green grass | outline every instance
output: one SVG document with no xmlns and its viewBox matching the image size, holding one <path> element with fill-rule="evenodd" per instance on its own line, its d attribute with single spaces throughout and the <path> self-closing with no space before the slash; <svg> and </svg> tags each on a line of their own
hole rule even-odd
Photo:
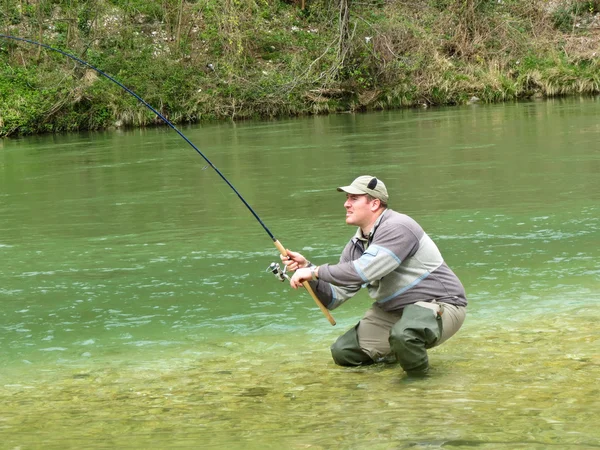
<svg viewBox="0 0 600 450">
<path fill-rule="evenodd" d="M 44 0 L 18 8 L 6 1 L 0 7 L 0 28 L 3 33 L 34 39 L 76 55 L 116 78 L 175 123 L 220 119 L 259 118 L 431 105 L 461 104 L 476 96 L 485 102 L 509 101 L 536 95 L 598 94 L 600 70 L 597 57 L 571 50 L 587 30 L 573 28 L 574 20 L 587 24 L 598 13 L 599 1 L 571 1 L 549 11 L 547 1 L 472 2 L 461 0 L 418 0 L 414 2 L 369 1 L 351 4 L 349 33 L 344 60 L 340 60 L 337 4 L 324 0 L 308 1 L 306 10 L 279 0 L 220 1 L 212 0 L 150 2 L 138 0 L 96 0 L 90 1 Z M 0 48 L 0 136 L 155 124 L 158 119 L 106 78 L 89 75 L 89 71 L 60 54 L 30 45 L 1 39 Z"/>
</svg>

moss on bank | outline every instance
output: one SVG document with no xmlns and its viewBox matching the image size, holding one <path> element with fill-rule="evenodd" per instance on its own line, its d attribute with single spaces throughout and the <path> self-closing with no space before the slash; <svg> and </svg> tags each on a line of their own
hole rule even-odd
<svg viewBox="0 0 600 450">
<path fill-rule="evenodd" d="M 4 2 L 0 26 L 3 34 L 28 38 L 69 52 L 120 80 L 174 123 L 192 123 L 205 120 L 259 118 L 430 105 L 462 104 L 471 101 L 494 102 L 541 96 L 600 93 L 599 0 L 416 0 L 411 2 L 374 0 L 364 2 L 308 0 L 303 10 L 298 3 L 275 0 L 164 0 L 160 2 L 140 0 L 39 0 L 35 2 Z M 62 55 L 33 45 L 2 38 L 0 44 L 0 136 L 155 124 L 160 120 L 116 85 Z M 340 19 L 342 11 L 349 13 L 347 23 Z"/>
</svg>

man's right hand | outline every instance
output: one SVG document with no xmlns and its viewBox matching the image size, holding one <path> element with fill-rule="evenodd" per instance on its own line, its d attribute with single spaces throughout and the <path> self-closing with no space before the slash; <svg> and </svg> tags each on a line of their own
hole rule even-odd
<svg viewBox="0 0 600 450">
<path fill-rule="evenodd" d="M 299 253 L 286 249 L 288 256 L 280 255 L 281 260 L 288 270 L 297 271 L 298 269 L 307 267 L 309 263 L 305 257 Z"/>
</svg>

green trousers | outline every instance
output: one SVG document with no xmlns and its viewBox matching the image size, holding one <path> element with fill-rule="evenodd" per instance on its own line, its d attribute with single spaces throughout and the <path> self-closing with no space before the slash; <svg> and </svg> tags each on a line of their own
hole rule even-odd
<svg viewBox="0 0 600 450">
<path fill-rule="evenodd" d="M 397 361 L 409 375 L 420 375 L 428 373 L 429 365 L 427 349 L 437 346 L 456 333 L 464 321 L 466 313 L 466 308 L 447 304 L 419 302 L 406 307 L 400 312 L 385 312 L 375 302 L 357 325 L 338 338 L 331 348 L 332 356 L 336 364 L 344 366 L 366 365 L 381 362 Z"/>
</svg>

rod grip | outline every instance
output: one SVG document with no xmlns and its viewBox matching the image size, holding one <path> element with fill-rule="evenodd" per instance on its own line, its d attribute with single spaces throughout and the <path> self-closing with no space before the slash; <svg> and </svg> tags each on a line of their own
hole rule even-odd
<svg viewBox="0 0 600 450">
<path fill-rule="evenodd" d="M 333 327 L 336 325 L 336 321 L 334 319 L 331 315 L 329 311 L 321 302 L 316 295 L 314 291 L 307 280 L 302 283 L 317 305 Z M 274 244 L 282 256 L 287 256 L 288 254 L 285 248 L 278 240 L 274 239 Z"/>
</svg>

